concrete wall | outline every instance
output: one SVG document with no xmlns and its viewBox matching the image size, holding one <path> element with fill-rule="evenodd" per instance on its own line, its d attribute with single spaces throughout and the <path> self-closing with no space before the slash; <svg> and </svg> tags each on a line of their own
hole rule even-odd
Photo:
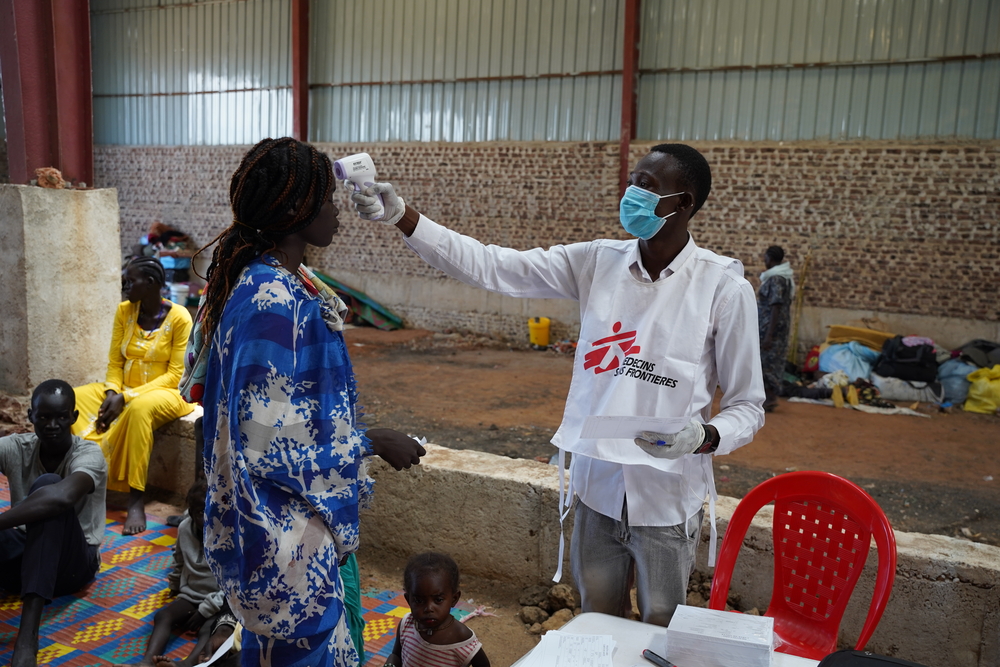
<svg viewBox="0 0 1000 667">
<path fill-rule="evenodd" d="M 808 253 L 811 262 L 804 289 L 806 310 L 825 321 L 852 312 L 916 316 L 922 333 L 957 345 L 1000 322 L 1000 260 L 1000 141 L 959 143 L 833 142 L 767 143 L 695 142 L 713 165 L 714 192 L 691 226 L 698 243 L 743 261 L 753 283 L 762 269 L 762 251 L 772 243 L 784 246 L 793 265 L 800 270 Z M 490 143 L 476 144 L 423 143 L 319 146 L 334 157 L 365 149 L 374 155 L 381 177 L 394 182 L 404 198 L 432 218 L 487 242 L 522 248 L 625 235 L 618 222 L 617 145 L 612 143 Z M 349 209 L 342 212 L 343 228 L 329 249 L 310 253 L 311 262 L 393 307 L 413 326 L 462 329 L 524 339 L 526 317 L 544 314 L 556 320 L 556 337 L 572 335 L 577 310 L 570 304 L 524 303 L 469 293 L 455 281 L 444 278 L 407 251 L 394 230 L 362 222 Z M 98 146 L 95 155 L 98 184 L 118 187 L 122 205 L 122 246 L 130 247 L 155 219 L 177 226 L 205 243 L 231 223 L 227 182 L 247 147 L 148 147 Z M 819 342 L 826 334 L 822 326 L 803 329 L 807 342 Z M 652 146 L 648 141 L 632 146 L 633 163 Z M 337 202 L 348 208 L 342 187 Z"/>
<path fill-rule="evenodd" d="M 148 485 L 173 492 L 181 498 L 185 497 L 194 479 L 195 459 L 195 449 L 194 426 L 196 420 L 202 416 L 202 408 L 195 405 L 195 410 L 190 414 L 170 422 L 155 432 L 155 445 L 151 453 L 147 476 Z"/>
<path fill-rule="evenodd" d="M 431 549 L 451 553 L 464 571 L 519 587 L 548 582 L 558 565 L 558 471 L 555 466 L 468 450 L 454 450 L 430 444 L 420 466 L 398 473 L 379 460 L 371 462 L 377 490 L 370 508 L 362 513 L 363 559 L 387 552 L 402 558 Z M 996 667 L 1000 662 L 1000 548 L 942 536 L 897 532 L 897 570 L 892 598 L 867 649 L 925 664 L 961 667 Z M 733 577 L 730 594 L 739 597 L 743 607 L 765 609 L 770 599 L 774 556 L 771 540 L 771 507 L 762 509 L 749 529 Z M 193 473 L 193 414 L 158 431 L 150 467 L 150 484 L 184 494 L 190 485 Z M 840 646 L 852 646 L 860 633 L 873 589 L 877 556 L 874 545 L 841 627 Z M 720 539 L 739 500 L 722 496 L 717 504 Z M 696 567 L 707 575 L 708 525 L 707 512 Z M 572 515 L 566 521 L 565 581 L 570 581 L 568 554 Z"/>
<path fill-rule="evenodd" d="M 42 381 L 57 377 L 76 385 L 104 379 L 115 309 L 121 298 L 118 217 L 118 204 L 115 190 L 58 190 L 19 185 L 0 185 L 0 275 L 4 276 L 5 286 L 0 294 L 0 390 L 22 395 Z"/>
</svg>

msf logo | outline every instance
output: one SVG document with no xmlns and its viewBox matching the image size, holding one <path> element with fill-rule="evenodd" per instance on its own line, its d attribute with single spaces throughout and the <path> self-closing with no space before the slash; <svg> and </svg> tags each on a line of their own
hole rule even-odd
<svg viewBox="0 0 1000 667">
<path fill-rule="evenodd" d="M 621 322 L 617 322 L 612 326 L 614 335 L 600 339 L 592 343 L 593 349 L 585 354 L 584 370 L 595 368 L 594 373 L 598 374 L 617 369 L 621 367 L 625 357 L 640 353 L 640 347 L 634 344 L 637 334 L 636 330 L 619 333 L 622 327 Z M 610 353 L 611 358 L 607 359 Z"/>
</svg>

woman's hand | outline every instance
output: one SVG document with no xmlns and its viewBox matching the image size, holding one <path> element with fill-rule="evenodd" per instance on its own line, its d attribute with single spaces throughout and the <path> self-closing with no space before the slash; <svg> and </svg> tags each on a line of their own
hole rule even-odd
<svg viewBox="0 0 1000 667">
<path fill-rule="evenodd" d="M 420 457 L 426 454 L 424 447 L 415 439 L 397 431 L 389 429 L 369 429 L 367 435 L 371 441 L 373 452 L 391 465 L 397 471 L 420 463 Z"/>
<path fill-rule="evenodd" d="M 112 422 L 119 417 L 123 410 L 125 405 L 124 397 L 119 393 L 110 390 L 106 393 L 106 397 L 99 409 L 97 418 L 95 424 L 95 430 L 99 433 L 105 432 L 110 426 Z"/>
</svg>

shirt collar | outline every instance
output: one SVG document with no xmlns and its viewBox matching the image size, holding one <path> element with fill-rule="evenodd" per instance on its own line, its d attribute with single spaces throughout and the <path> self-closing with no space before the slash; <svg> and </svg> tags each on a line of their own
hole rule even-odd
<svg viewBox="0 0 1000 667">
<path fill-rule="evenodd" d="M 678 254 L 658 276 L 657 280 L 665 278 L 677 272 L 681 266 L 694 251 L 696 247 L 693 238 L 689 232 L 687 242 Z M 638 240 L 636 240 L 632 248 L 629 258 L 629 271 L 638 281 L 649 283 L 655 282 L 649 275 L 641 260 L 641 256 L 638 244 Z"/>
</svg>

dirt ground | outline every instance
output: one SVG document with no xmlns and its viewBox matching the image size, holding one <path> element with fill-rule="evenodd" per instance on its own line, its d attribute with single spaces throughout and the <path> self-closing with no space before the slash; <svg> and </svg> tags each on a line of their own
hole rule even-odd
<svg viewBox="0 0 1000 667">
<path fill-rule="evenodd" d="M 751 444 L 715 461 L 719 494 L 740 497 L 765 478 L 791 470 L 824 470 L 841 475 L 864 487 L 880 504 L 897 530 L 948 535 L 1000 546 L 1000 418 L 963 412 L 941 413 L 928 404 L 919 406 L 929 417 L 872 415 L 851 410 L 782 401 Z M 396 428 L 451 448 L 474 449 L 517 458 L 549 457 L 555 450 L 548 442 L 560 422 L 572 368 L 572 356 L 549 351 L 515 350 L 491 340 L 413 330 L 383 332 L 369 328 L 355 328 L 346 332 L 369 426 Z"/>
</svg>

